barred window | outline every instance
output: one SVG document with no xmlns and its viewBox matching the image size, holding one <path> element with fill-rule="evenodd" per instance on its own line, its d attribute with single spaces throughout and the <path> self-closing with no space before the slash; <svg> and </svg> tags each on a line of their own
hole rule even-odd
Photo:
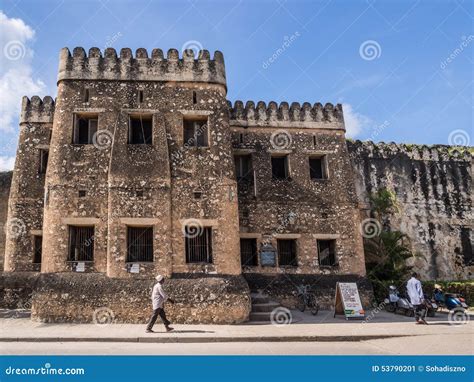
<svg viewBox="0 0 474 382">
<path fill-rule="evenodd" d="M 245 238 L 240 240 L 241 262 L 241 266 L 257 266 L 258 264 L 257 247 L 257 243 L 256 239 L 252 238 Z"/>
<path fill-rule="evenodd" d="M 130 227 L 130 225 L 127 229 L 127 262 L 153 262 L 153 227 Z"/>
<path fill-rule="evenodd" d="M 336 245 L 336 240 L 318 240 L 317 243 L 318 248 L 319 262 L 320 266 L 333 266 L 337 265 L 335 249 Z"/>
<path fill-rule="evenodd" d="M 236 155 L 235 158 L 235 164 L 237 181 L 245 181 L 249 182 L 253 180 L 253 175 L 251 161 L 251 156 L 249 155 Z"/>
<path fill-rule="evenodd" d="M 45 174 L 46 172 L 48 160 L 48 156 L 49 154 L 48 150 L 40 149 L 39 152 L 39 164 L 38 173 L 41 174 Z"/>
<path fill-rule="evenodd" d="M 205 227 L 185 226 L 185 241 L 186 263 L 212 263 L 212 227 Z"/>
<path fill-rule="evenodd" d="M 93 261 L 94 245 L 94 226 L 69 226 L 69 261 Z"/>
<path fill-rule="evenodd" d="M 33 263 L 37 264 L 41 263 L 42 257 L 42 236 L 40 235 L 35 235 L 33 238 L 33 248 L 34 252 L 33 259 Z"/>
<path fill-rule="evenodd" d="M 296 240 L 292 239 L 277 239 L 278 253 L 278 258 L 279 266 L 297 266 Z"/>
</svg>

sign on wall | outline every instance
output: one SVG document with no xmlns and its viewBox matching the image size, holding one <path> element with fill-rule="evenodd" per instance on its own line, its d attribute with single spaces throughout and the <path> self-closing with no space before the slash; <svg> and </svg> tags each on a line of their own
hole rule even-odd
<svg viewBox="0 0 474 382">
<path fill-rule="evenodd" d="M 334 317 L 337 314 L 344 314 L 346 319 L 362 319 L 366 316 L 362 306 L 358 290 L 356 283 L 344 283 L 336 282 L 335 310 Z"/>
</svg>

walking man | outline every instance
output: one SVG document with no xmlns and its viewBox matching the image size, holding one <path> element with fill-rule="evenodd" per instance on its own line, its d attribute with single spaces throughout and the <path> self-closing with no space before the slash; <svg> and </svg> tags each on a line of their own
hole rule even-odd
<svg viewBox="0 0 474 382">
<path fill-rule="evenodd" d="M 165 301 L 169 301 L 174 304 L 174 300 L 169 298 L 164 291 L 162 286 L 165 280 L 161 274 L 156 277 L 157 282 L 153 288 L 152 297 L 153 313 L 149 321 L 146 329 L 146 333 L 155 333 L 152 329 L 159 315 L 165 327 L 167 332 L 171 332 L 174 328 L 170 327 L 170 322 L 167 318 L 163 306 Z"/>
<path fill-rule="evenodd" d="M 423 324 L 428 325 L 425 319 L 426 311 L 424 300 L 424 295 L 422 289 L 421 281 L 417 279 L 418 275 L 415 271 L 407 284 L 407 291 L 411 304 L 414 306 L 416 323 L 419 324 Z"/>
</svg>

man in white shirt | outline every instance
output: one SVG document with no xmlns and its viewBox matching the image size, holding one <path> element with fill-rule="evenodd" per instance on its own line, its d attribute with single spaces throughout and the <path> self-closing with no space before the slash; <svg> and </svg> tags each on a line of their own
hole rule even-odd
<svg viewBox="0 0 474 382">
<path fill-rule="evenodd" d="M 162 285 L 166 279 L 161 275 L 156 276 L 157 283 L 153 286 L 152 297 L 153 313 L 148 323 L 146 330 L 147 333 L 155 333 L 152 329 L 159 315 L 162 320 L 167 332 L 173 331 L 173 328 L 169 326 L 170 322 L 167 318 L 163 306 L 165 301 L 169 301 L 174 304 L 174 300 L 170 299 L 166 294 L 163 289 Z"/>
<path fill-rule="evenodd" d="M 407 284 L 407 293 L 409 297 L 411 304 L 414 306 L 416 323 L 419 324 L 424 324 L 428 325 L 424 317 L 426 312 L 424 300 L 424 296 L 421 283 L 417 278 L 418 276 L 416 272 L 414 272 L 411 277 Z"/>
</svg>

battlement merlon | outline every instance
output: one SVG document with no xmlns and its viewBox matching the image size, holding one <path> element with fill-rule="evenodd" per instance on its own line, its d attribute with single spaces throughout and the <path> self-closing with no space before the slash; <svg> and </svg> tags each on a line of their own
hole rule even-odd
<svg viewBox="0 0 474 382">
<path fill-rule="evenodd" d="M 137 49 L 134 58 L 131 49 L 127 48 L 121 49 L 119 58 L 114 48 L 106 48 L 103 55 L 99 48 L 90 48 L 87 56 L 83 47 L 75 47 L 71 56 L 69 48 L 63 48 L 60 53 L 60 58 L 58 78 L 58 83 L 63 80 L 105 80 L 130 81 L 190 82 L 208 83 L 222 85 L 227 89 L 223 54 L 219 51 L 215 51 L 213 59 L 211 59 L 209 51 L 200 49 L 197 60 L 192 50 L 185 50 L 181 59 L 178 50 L 174 49 L 168 50 L 166 59 L 161 49 L 153 49 L 150 58 L 146 49 L 142 48 Z"/>
<path fill-rule="evenodd" d="M 52 97 L 46 96 L 42 99 L 38 96 L 31 97 L 31 101 L 27 96 L 23 96 L 22 101 L 20 119 L 20 124 L 25 123 L 53 123 L 54 114 L 55 108 L 55 102 Z"/>
<path fill-rule="evenodd" d="M 342 106 L 340 103 L 335 105 L 328 103 L 323 106 L 320 102 L 313 105 L 306 102 L 301 105 L 295 102 L 290 105 L 286 102 L 282 102 L 279 106 L 276 102 L 270 102 L 267 107 L 264 101 L 259 101 L 255 107 L 255 102 L 249 101 L 244 105 L 242 101 L 236 101 L 233 106 L 229 100 L 228 102 L 230 125 L 236 127 L 253 127 L 251 126 L 264 127 L 293 128 L 321 128 L 328 129 L 345 130 Z"/>
</svg>

